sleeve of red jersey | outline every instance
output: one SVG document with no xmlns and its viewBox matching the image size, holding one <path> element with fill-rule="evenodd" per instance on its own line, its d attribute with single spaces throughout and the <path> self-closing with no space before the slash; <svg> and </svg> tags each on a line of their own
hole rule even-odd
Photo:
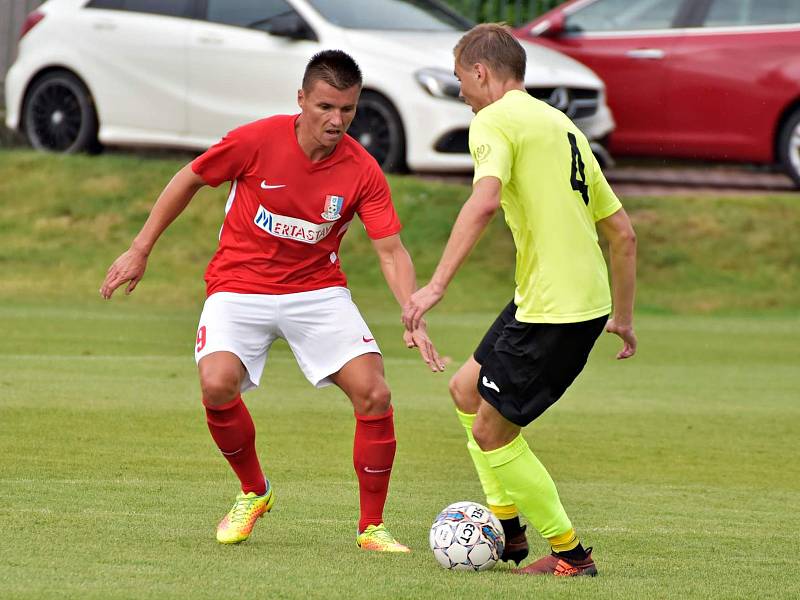
<svg viewBox="0 0 800 600">
<path fill-rule="evenodd" d="M 247 125 L 233 130 L 227 134 L 218 142 L 192 162 L 192 170 L 210 186 L 215 187 L 226 181 L 234 181 L 244 174 L 254 153 L 252 144 L 248 143 Z"/>
<path fill-rule="evenodd" d="M 390 189 L 385 177 L 376 162 L 369 171 L 369 175 L 362 190 L 362 195 L 357 210 L 358 215 L 364 225 L 368 236 L 372 239 L 381 239 L 399 233 L 402 228 L 399 218 L 392 202 Z"/>
</svg>

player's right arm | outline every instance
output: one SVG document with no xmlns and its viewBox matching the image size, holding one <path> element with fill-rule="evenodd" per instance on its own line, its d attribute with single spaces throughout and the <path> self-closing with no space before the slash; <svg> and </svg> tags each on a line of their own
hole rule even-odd
<svg viewBox="0 0 800 600">
<path fill-rule="evenodd" d="M 415 292 L 403 307 L 402 320 L 408 331 L 414 331 L 419 325 L 424 315 L 443 298 L 449 284 L 464 261 L 477 243 L 481 235 L 501 205 L 502 181 L 496 177 L 488 175 L 475 182 L 472 193 L 457 216 L 444 251 L 430 282 Z"/>
<path fill-rule="evenodd" d="M 607 217 L 597 221 L 597 226 L 609 243 L 613 305 L 613 312 L 606 326 L 606 331 L 618 335 L 623 341 L 623 348 L 617 355 L 618 360 L 634 356 L 638 344 L 633 327 L 633 312 L 635 292 L 636 264 L 636 251 L 637 247 L 636 236 L 628 215 L 622 207 L 615 212 Z"/>
<path fill-rule="evenodd" d="M 198 190 L 206 184 L 204 180 L 194 172 L 190 163 L 183 167 L 170 181 L 159 196 L 142 228 L 132 242 L 130 248 L 118 257 L 109 268 L 99 292 L 103 298 L 109 299 L 117 288 L 127 282 L 126 295 L 133 291 L 144 274 L 149 254 L 159 237 L 166 229 L 184 210 Z"/>
</svg>

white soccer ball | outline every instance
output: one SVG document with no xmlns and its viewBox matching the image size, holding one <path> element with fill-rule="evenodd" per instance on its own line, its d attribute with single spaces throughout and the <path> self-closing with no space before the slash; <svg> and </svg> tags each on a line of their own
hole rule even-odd
<svg viewBox="0 0 800 600">
<path fill-rule="evenodd" d="M 445 568 L 453 570 L 484 571 L 492 568 L 502 555 L 505 539 L 501 523 L 489 509 L 475 502 L 463 501 L 451 504 L 438 515 L 431 527 L 429 538 L 430 546 L 438 563 Z"/>
</svg>

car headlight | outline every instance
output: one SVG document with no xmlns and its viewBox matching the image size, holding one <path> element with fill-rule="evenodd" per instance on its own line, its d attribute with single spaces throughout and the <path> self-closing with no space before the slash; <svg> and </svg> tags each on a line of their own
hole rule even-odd
<svg viewBox="0 0 800 600">
<path fill-rule="evenodd" d="M 415 72 L 415 77 L 419 84 L 431 95 L 438 98 L 446 98 L 461 101 L 459 97 L 460 89 L 460 84 L 457 78 L 451 73 L 444 69 L 434 68 L 425 68 Z"/>
</svg>

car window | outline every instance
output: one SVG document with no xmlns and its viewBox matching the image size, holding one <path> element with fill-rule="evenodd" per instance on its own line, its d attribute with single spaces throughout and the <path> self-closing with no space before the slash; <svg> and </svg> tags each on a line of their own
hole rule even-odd
<svg viewBox="0 0 800 600">
<path fill-rule="evenodd" d="M 680 8 L 686 0 L 599 0 L 567 16 L 565 26 L 568 32 L 588 32 L 663 29 L 671 27 Z"/>
<path fill-rule="evenodd" d="M 182 17 L 190 17 L 194 15 L 194 0 L 171 0 L 167 2 L 160 0 L 124 0 L 124 9 L 128 11 L 139 12 Z"/>
<path fill-rule="evenodd" d="M 113 9 L 123 9 L 123 0 L 93 0 L 86 5 L 90 8 Z"/>
<path fill-rule="evenodd" d="M 704 26 L 709 27 L 732 26 L 743 26 L 781 24 L 800 23 L 800 0 L 736 0 L 714 0 L 709 10 Z"/>
<path fill-rule="evenodd" d="M 472 23 L 444 6 L 427 0 L 337 0 L 309 0 L 311 5 L 329 21 L 342 27 L 356 29 L 438 31 L 465 31 L 471 27 Z"/>
<path fill-rule="evenodd" d="M 293 8 L 284 0 L 207 0 L 207 21 L 237 26 L 261 29 L 268 29 L 269 21 L 276 16 L 288 14 L 294 12 Z"/>
<path fill-rule="evenodd" d="M 167 1 L 161 0 L 92 0 L 86 7 L 94 8 L 112 9 L 180 17 L 194 17 L 195 0 L 171 0 Z"/>
</svg>

